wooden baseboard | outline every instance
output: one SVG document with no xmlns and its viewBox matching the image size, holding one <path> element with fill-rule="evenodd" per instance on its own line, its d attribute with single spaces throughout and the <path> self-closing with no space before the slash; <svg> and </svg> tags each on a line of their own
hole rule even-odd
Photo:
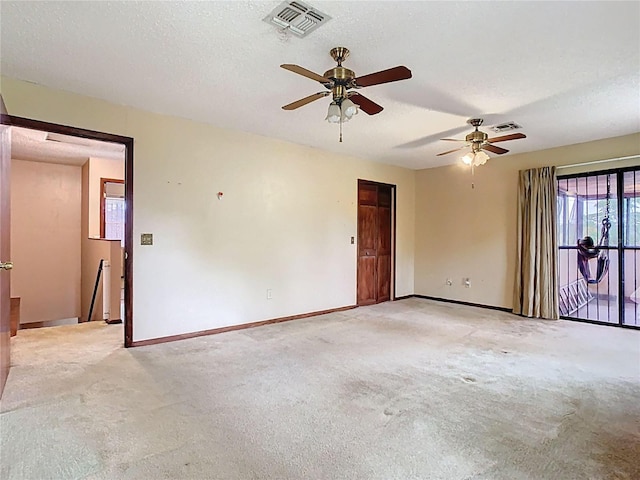
<svg viewBox="0 0 640 480">
<path fill-rule="evenodd" d="M 197 337 L 217 334 L 232 331 L 245 329 L 283 322 L 300 319 L 337 312 L 353 309 L 357 307 L 356 305 L 350 305 L 331 309 L 290 316 L 243 324 L 206 330 L 170 336 L 132 342 L 130 347 L 137 347 L 170 342 Z"/>
<path fill-rule="evenodd" d="M 412 297 L 419 298 L 436 301 L 450 303 L 481 308 L 501 311 L 505 312 L 512 313 L 512 309 L 505 307 L 494 306 L 462 301 L 429 296 L 415 294 L 410 296 Z"/>
<path fill-rule="evenodd" d="M 21 323 L 18 325 L 18 329 L 21 330 L 37 328 L 55 327 L 59 326 L 74 325 L 80 323 L 78 317 L 71 317 L 57 320 L 45 321 L 30 322 L 26 323 Z"/>
</svg>

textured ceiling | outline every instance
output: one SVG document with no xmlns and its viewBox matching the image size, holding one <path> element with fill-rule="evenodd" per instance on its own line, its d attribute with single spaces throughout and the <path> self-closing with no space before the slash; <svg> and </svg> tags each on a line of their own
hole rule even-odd
<svg viewBox="0 0 640 480">
<path fill-rule="evenodd" d="M 261 21 L 280 1 L 185 2 L 1 2 L 1 68 L 4 75 L 144 109 L 177 116 L 410 168 L 422 168 L 457 162 L 461 155 L 434 156 L 453 147 L 437 139 L 447 136 L 463 137 L 471 128 L 464 123 L 471 116 L 483 116 L 487 126 L 506 121 L 516 121 L 529 138 L 500 144 L 516 153 L 640 132 L 640 2 L 432 2 L 360 1 L 308 2 L 333 18 L 303 40 Z M 338 125 L 325 123 L 328 97 L 294 111 L 282 111 L 281 106 L 321 90 L 316 82 L 279 68 L 281 63 L 295 63 L 321 74 L 335 64 L 327 53 L 334 46 L 347 46 L 352 52 L 345 65 L 360 75 L 404 64 L 414 72 L 411 80 L 365 88 L 359 91 L 386 108 L 375 117 L 361 113 L 344 126 L 344 143 L 338 143 Z"/>
<path fill-rule="evenodd" d="M 14 127 L 12 131 L 11 146 L 11 155 L 13 159 L 50 163 L 81 166 L 91 157 L 101 158 L 124 161 L 125 154 L 123 145 L 63 135 L 51 134 L 45 132 L 18 127 Z"/>
</svg>

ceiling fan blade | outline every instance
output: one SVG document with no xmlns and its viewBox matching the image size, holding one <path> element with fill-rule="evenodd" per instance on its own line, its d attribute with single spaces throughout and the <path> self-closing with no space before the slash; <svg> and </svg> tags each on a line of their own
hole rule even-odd
<svg viewBox="0 0 640 480">
<path fill-rule="evenodd" d="M 442 138 L 439 140 L 446 141 L 460 142 L 464 142 L 467 140 L 461 139 L 456 139 L 446 138 Z"/>
<path fill-rule="evenodd" d="M 313 72 L 300 66 L 292 64 L 284 64 L 280 67 L 293 72 L 324 84 L 333 82 L 331 80 Z"/>
<path fill-rule="evenodd" d="M 323 98 L 330 94 L 330 92 L 320 92 L 306 97 L 286 105 L 281 108 L 287 110 L 293 110 L 312 102 L 321 98 Z"/>
<path fill-rule="evenodd" d="M 482 146 L 481 144 L 481 149 L 487 150 L 496 154 L 503 154 L 508 152 L 509 150 L 490 144 L 483 144 Z"/>
<path fill-rule="evenodd" d="M 377 104 L 366 97 L 358 93 L 354 93 L 348 97 L 351 101 L 359 106 L 361 110 L 370 115 L 374 115 L 380 113 L 383 109 L 383 107 Z"/>
<path fill-rule="evenodd" d="M 397 81 L 412 78 L 412 73 L 406 66 L 399 66 L 393 68 L 381 71 L 356 78 L 355 82 L 358 87 L 364 87 Z"/>
<path fill-rule="evenodd" d="M 522 133 L 514 133 L 516 134 L 511 134 L 503 136 L 497 137 L 489 138 L 485 141 L 492 143 L 511 140 L 526 138 L 526 135 Z"/>
<path fill-rule="evenodd" d="M 467 147 L 467 145 L 464 145 L 464 146 L 451 150 L 437 154 L 436 156 L 440 156 L 449 154 L 463 149 Z"/>
</svg>

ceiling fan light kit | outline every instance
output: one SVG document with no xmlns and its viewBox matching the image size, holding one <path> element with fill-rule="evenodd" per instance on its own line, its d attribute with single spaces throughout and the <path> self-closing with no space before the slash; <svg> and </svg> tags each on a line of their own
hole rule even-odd
<svg viewBox="0 0 640 480">
<path fill-rule="evenodd" d="M 329 91 L 316 93 L 281 107 L 285 110 L 293 110 L 326 96 L 332 95 L 332 101 L 329 106 L 325 119 L 330 123 L 339 123 L 341 128 L 343 123 L 348 121 L 361 110 L 370 115 L 376 115 L 384 108 L 359 93 L 350 91 L 364 87 L 408 79 L 412 77 L 411 71 L 406 67 L 400 66 L 359 77 L 351 70 L 341 65 L 349 55 L 349 50 L 344 47 L 336 47 L 329 52 L 331 56 L 338 65 L 328 70 L 322 75 L 318 74 L 300 66 L 291 64 L 284 64 L 280 67 L 316 81 L 323 85 Z M 342 142 L 342 129 L 340 129 L 340 142 Z"/>
<path fill-rule="evenodd" d="M 489 158 L 489 155 L 482 151 L 476 152 L 471 152 L 462 157 L 462 161 L 467 165 L 475 167 L 485 164 Z"/>
<path fill-rule="evenodd" d="M 349 121 L 352 117 L 358 113 L 358 108 L 352 101 L 347 98 L 341 102 L 332 101 L 329 105 L 327 115 L 325 119 L 330 123 L 345 123 Z"/>
</svg>

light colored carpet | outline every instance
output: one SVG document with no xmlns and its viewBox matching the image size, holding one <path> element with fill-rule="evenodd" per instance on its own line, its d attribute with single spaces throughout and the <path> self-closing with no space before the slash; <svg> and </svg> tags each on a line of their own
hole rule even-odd
<svg viewBox="0 0 640 480">
<path fill-rule="evenodd" d="M 1 409 L 1 479 L 386 479 L 535 480 L 640 479 L 640 331 L 568 322 L 534 321 L 499 312 L 416 299 L 411 299 L 317 317 L 155 346 L 121 349 L 122 327 L 98 323 L 22 331 L 14 339 L 13 364 Z"/>
</svg>

